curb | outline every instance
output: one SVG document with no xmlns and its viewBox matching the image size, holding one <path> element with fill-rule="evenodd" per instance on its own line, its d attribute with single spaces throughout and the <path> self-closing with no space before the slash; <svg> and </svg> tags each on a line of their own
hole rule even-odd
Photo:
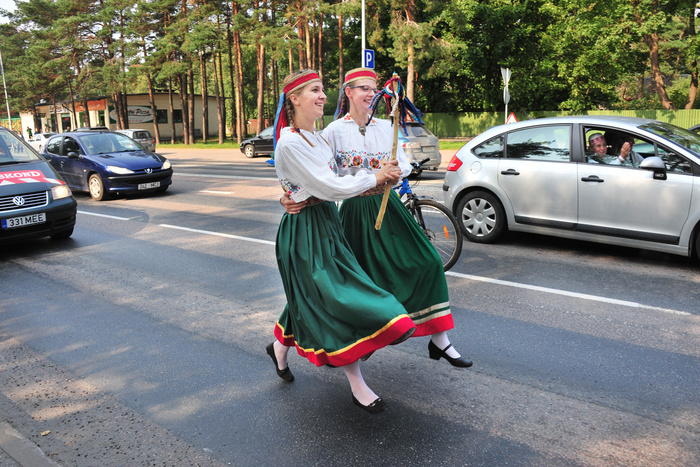
<svg viewBox="0 0 700 467">
<path fill-rule="evenodd" d="M 21 466 L 26 467 L 60 467 L 57 463 L 48 458 L 41 449 L 26 438 L 5 421 L 0 421 L 0 449 Z"/>
</svg>

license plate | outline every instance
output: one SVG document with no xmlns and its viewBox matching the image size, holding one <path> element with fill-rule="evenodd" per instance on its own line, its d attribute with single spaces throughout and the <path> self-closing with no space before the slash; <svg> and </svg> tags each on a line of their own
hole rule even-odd
<svg viewBox="0 0 700 467">
<path fill-rule="evenodd" d="M 158 181 L 154 182 L 139 184 L 138 186 L 138 190 L 144 190 L 149 189 L 156 188 L 160 187 L 160 183 L 161 182 Z"/>
<path fill-rule="evenodd" d="M 40 214 L 35 214 L 11 218 L 5 219 L 2 220 L 2 229 L 8 229 L 17 228 L 31 225 L 45 223 L 46 221 L 46 213 L 38 213 Z"/>
<path fill-rule="evenodd" d="M 434 152 L 435 148 L 434 146 L 424 146 L 422 149 L 423 152 L 426 153 L 430 153 Z"/>
</svg>

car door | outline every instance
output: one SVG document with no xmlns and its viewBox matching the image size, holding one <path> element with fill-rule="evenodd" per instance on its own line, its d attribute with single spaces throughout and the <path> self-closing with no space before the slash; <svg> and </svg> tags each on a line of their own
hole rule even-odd
<svg viewBox="0 0 700 467">
<path fill-rule="evenodd" d="M 521 129 L 507 134 L 505 157 L 499 161 L 498 179 L 499 185 L 506 194 L 511 205 L 516 223 L 565 229 L 574 229 L 577 218 L 577 177 L 576 164 L 571 161 L 571 152 L 572 130 L 570 125 L 549 125 Z"/>
<path fill-rule="evenodd" d="M 268 127 L 262 131 L 259 135 L 259 140 L 255 142 L 256 152 L 263 153 L 273 153 L 273 127 Z"/>
<path fill-rule="evenodd" d="M 579 230 L 599 234 L 672 244 L 678 244 L 681 230 L 688 217 L 695 177 L 691 174 L 691 163 L 671 150 L 659 146 L 657 154 L 664 160 L 667 171 L 667 179 L 663 180 L 654 178 L 653 171 L 637 167 L 594 164 L 579 164 Z"/>
<path fill-rule="evenodd" d="M 71 187 L 82 188 L 86 187 L 86 172 L 89 168 L 86 160 L 82 157 L 84 153 L 75 138 L 67 136 L 63 138 L 59 153 L 56 159 L 56 164 L 53 163 L 54 154 L 52 157 L 52 163 L 57 169 L 61 175 Z M 69 153 L 77 154 L 77 157 L 68 157 Z"/>
</svg>

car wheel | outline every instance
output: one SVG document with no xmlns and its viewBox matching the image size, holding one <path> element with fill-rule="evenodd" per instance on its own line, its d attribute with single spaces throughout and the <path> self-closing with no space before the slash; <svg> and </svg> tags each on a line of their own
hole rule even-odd
<svg viewBox="0 0 700 467">
<path fill-rule="evenodd" d="M 249 158 L 253 158 L 255 155 L 255 150 L 253 145 L 249 144 L 245 146 L 244 151 L 246 157 Z"/>
<path fill-rule="evenodd" d="M 496 197 L 489 193 L 482 191 L 474 191 L 465 196 L 458 204 L 455 213 L 464 234 L 470 241 L 478 243 L 493 243 L 500 237 L 506 227 L 506 219 L 503 207 Z"/>
<path fill-rule="evenodd" d="M 100 201 L 106 199 L 103 181 L 98 174 L 92 174 L 89 179 L 88 184 L 89 192 L 92 198 L 96 201 Z"/>
</svg>

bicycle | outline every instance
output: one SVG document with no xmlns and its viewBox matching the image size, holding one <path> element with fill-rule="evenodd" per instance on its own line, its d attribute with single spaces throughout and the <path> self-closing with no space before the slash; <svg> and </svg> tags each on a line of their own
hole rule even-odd
<svg viewBox="0 0 700 467">
<path fill-rule="evenodd" d="M 403 202 L 437 251 L 442 261 L 444 271 L 448 271 L 457 261 L 462 251 L 463 234 L 454 215 L 442 204 L 426 197 L 420 197 L 413 193 L 408 178 L 404 178 L 401 184 L 395 188 L 402 200 L 406 197 Z M 422 172 L 422 165 L 430 159 L 425 159 L 419 163 L 412 162 L 414 169 L 412 174 L 416 175 L 415 187 L 418 183 Z"/>
</svg>

